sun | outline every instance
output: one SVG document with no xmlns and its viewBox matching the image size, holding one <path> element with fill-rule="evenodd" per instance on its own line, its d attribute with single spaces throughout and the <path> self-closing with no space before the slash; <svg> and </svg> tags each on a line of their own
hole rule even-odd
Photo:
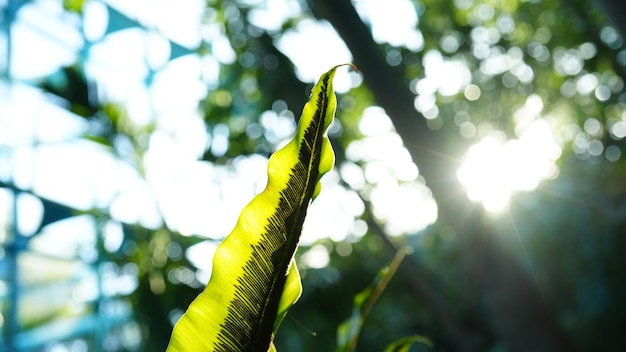
<svg viewBox="0 0 626 352">
<path fill-rule="evenodd" d="M 516 192 L 523 191 L 530 191 L 536 188 L 541 180 L 556 177 L 559 171 L 555 163 L 561 153 L 561 147 L 555 138 L 549 124 L 544 120 L 537 120 L 517 139 L 506 139 L 504 133 L 500 132 L 491 134 L 485 137 L 469 149 L 462 165 L 457 172 L 458 179 L 465 186 L 468 198 L 475 202 L 480 202 L 489 212 L 499 212 L 506 208 L 512 195 Z"/>
</svg>

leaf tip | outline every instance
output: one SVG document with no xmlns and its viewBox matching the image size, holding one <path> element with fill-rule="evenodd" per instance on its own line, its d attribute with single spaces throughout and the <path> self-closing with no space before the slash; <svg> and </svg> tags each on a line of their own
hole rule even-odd
<svg viewBox="0 0 626 352">
<path fill-rule="evenodd" d="M 340 67 L 345 66 L 350 66 L 355 72 L 359 72 L 358 68 L 355 64 L 351 63 L 347 62 L 349 63 L 345 63 L 334 66 L 331 70 L 335 70 Z"/>
</svg>

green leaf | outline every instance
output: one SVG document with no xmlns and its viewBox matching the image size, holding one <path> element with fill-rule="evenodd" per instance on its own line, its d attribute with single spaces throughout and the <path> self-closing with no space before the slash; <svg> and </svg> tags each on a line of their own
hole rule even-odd
<svg viewBox="0 0 626 352">
<path fill-rule="evenodd" d="M 264 191 L 258 195 L 244 208 L 234 229 L 217 249 L 213 261 L 213 271 L 207 287 L 192 303 L 174 328 L 168 351 L 267 351 L 274 348 L 273 343 L 274 333 L 288 309 L 301 295 L 301 283 L 293 257 L 297 248 L 306 212 L 311 201 L 321 190 L 320 178 L 334 166 L 334 154 L 326 133 L 334 117 L 337 101 L 331 84 L 338 65 L 324 73 L 313 89 L 309 101 L 304 107 L 296 135 L 287 145 L 271 156 L 268 165 L 268 183 Z"/>
<path fill-rule="evenodd" d="M 398 250 L 390 265 L 380 270 L 372 285 L 359 292 L 354 298 L 353 314 L 338 326 L 337 333 L 337 343 L 338 345 L 337 352 L 344 352 L 353 351 L 356 347 L 359 335 L 364 322 L 371 309 L 384 290 L 391 279 L 394 275 L 405 256 L 410 253 L 411 250 L 408 246 Z"/>
<path fill-rule="evenodd" d="M 63 0 L 63 5 L 65 9 L 71 11 L 82 14 L 82 11 L 85 0 Z"/>
<path fill-rule="evenodd" d="M 401 339 L 391 344 L 386 347 L 385 352 L 409 352 L 410 347 L 417 342 L 421 343 L 431 348 L 433 347 L 432 341 L 427 337 L 419 335 L 413 335 Z"/>
</svg>

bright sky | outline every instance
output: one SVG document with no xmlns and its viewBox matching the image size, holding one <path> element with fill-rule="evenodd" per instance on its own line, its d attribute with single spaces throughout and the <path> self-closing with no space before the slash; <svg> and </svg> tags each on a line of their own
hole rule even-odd
<svg viewBox="0 0 626 352">
<path fill-rule="evenodd" d="M 0 82 L 0 143 L 11 148 L 1 150 L 0 161 L 14 171 L 10 177 L 19 187 L 35 190 L 38 194 L 81 209 L 110 206 L 114 218 L 156 229 L 164 222 L 186 235 L 197 234 L 218 240 L 229 233 L 244 205 L 265 186 L 267 159 L 259 156 L 237 158 L 229 168 L 197 161 L 207 145 L 219 142 L 220 135 L 206 136 L 197 103 L 216 82 L 220 63 L 234 62 L 234 52 L 218 26 L 202 23 L 204 1 L 88 1 L 84 34 L 90 42 L 83 39 L 78 18 L 64 16 L 57 0 L 44 0 L 25 5 L 12 29 L 11 83 Z M 373 201 L 375 216 L 384 221 L 387 231 L 393 235 L 417 233 L 436 220 L 437 207 L 382 108 L 372 107 L 365 111 L 359 126 L 365 138 L 350 145 L 347 151 L 348 160 L 323 179 L 324 190 L 312 206 L 305 227 L 302 243 L 311 244 L 320 238 L 354 241 L 364 235 L 364 224 L 354 221 L 364 210 L 358 191 Z M 133 123 L 142 125 L 154 122 L 157 130 L 147 140 L 149 148 L 144 160 L 146 178 L 101 146 L 75 139 L 88 127 L 84 121 L 52 103 L 40 92 L 18 82 L 51 74 L 61 66 L 74 62 L 85 54 L 87 75 L 97 82 L 101 98 L 126 105 Z M 560 153 L 548 126 L 538 121 L 521 134 L 518 140 L 508 141 L 497 134 L 486 138 L 470 150 L 458 177 L 467 186 L 470 198 L 493 210 L 503 208 L 512 191 L 533 189 L 539 179 L 555 175 L 553 163 Z M 353 57 L 328 23 L 304 20 L 277 40 L 277 45 L 296 65 L 298 78 L 312 83 L 331 66 L 351 61 Z M 361 0 L 354 2 L 360 14 L 370 24 L 376 41 L 417 50 L 423 47 L 423 36 L 416 28 L 418 17 L 412 3 L 407 0 L 384 1 Z M 469 71 L 462 62 L 443 58 L 437 51 L 424 54 L 426 77 L 416 83 L 417 98 L 414 105 L 429 119 L 438 115 L 433 94 L 452 95 L 464 91 L 469 100 L 481 93 L 472 85 Z M 270 31 L 277 30 L 276 24 L 297 16 L 300 10 L 296 2 L 283 0 L 249 1 L 262 4 L 250 14 L 252 22 Z M 106 3 L 150 30 L 135 27 L 104 36 L 108 16 L 116 15 L 106 10 Z M 205 57 L 190 53 L 169 62 L 172 40 L 184 47 L 195 48 L 202 38 L 213 41 L 212 54 Z M 214 242 L 207 242 L 187 254 L 207 275 L 211 264 L 207 251 L 214 247 Z M 361 83 L 360 75 L 341 69 L 334 80 L 337 91 L 344 92 Z M 510 160 L 510 154 L 523 161 L 519 169 L 499 170 L 493 160 Z M 354 190 L 347 190 L 337 184 L 340 174 Z M 320 266 L 319 256 L 309 255 L 313 267 Z M 37 214 L 36 204 L 20 213 Z M 35 147 L 34 141 L 47 142 Z M 365 181 L 373 186 L 364 190 Z M 289 107 L 299 113 L 301 107 Z"/>
</svg>

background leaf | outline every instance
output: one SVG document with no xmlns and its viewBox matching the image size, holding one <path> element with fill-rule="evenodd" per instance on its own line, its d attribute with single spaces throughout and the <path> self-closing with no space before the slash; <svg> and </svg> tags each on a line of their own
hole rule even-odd
<svg viewBox="0 0 626 352">
<path fill-rule="evenodd" d="M 372 284 L 357 294 L 354 298 L 354 305 L 352 315 L 337 327 L 337 341 L 338 345 L 337 352 L 343 352 L 354 351 L 364 323 L 370 311 L 384 290 L 391 279 L 395 274 L 402 261 L 406 255 L 411 253 L 411 249 L 407 247 L 399 249 L 396 255 L 388 266 L 380 270 L 376 278 Z"/>
</svg>

